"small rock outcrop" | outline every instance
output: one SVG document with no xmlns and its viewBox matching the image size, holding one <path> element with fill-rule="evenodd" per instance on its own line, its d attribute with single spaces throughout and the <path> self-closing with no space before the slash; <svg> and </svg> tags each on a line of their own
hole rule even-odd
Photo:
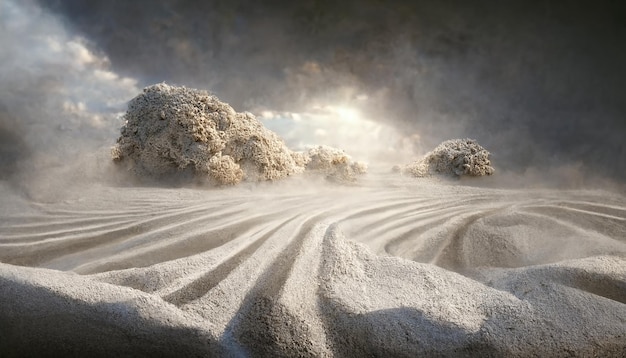
<svg viewBox="0 0 626 358">
<path fill-rule="evenodd" d="M 424 177 L 436 174 L 455 176 L 482 176 L 494 174 L 494 169 L 491 165 L 489 152 L 472 139 L 451 139 L 443 142 L 422 158 L 410 164 L 403 166 L 395 166 L 394 170 L 417 177 Z"/>
</svg>

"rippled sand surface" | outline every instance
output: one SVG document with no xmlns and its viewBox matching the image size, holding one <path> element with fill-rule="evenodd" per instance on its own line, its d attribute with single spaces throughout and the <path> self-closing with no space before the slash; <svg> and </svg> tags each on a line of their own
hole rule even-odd
<svg viewBox="0 0 626 358">
<path fill-rule="evenodd" d="M 98 186 L 88 190 L 79 189 L 65 200 L 48 202 L 28 201 L 7 193 L 0 223 L 0 348 L 10 356 L 39 354 L 160 355 L 183 356 L 480 356 L 491 355 L 534 356 L 624 356 L 626 352 L 626 197 L 603 191 L 522 190 L 479 188 L 467 184 L 398 178 L 380 175 L 353 186 L 293 182 L 212 190 Z"/>
</svg>

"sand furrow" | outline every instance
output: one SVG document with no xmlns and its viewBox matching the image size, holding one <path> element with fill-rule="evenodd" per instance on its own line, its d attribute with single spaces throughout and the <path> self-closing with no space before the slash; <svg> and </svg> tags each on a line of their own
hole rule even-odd
<svg viewBox="0 0 626 358">
<path fill-rule="evenodd" d="M 124 220 L 107 220 L 103 223 L 104 220 L 99 220 L 94 224 L 95 220 L 71 222 L 67 222 L 60 224 L 61 228 L 56 231 L 53 226 L 44 228 L 45 225 L 40 225 L 40 228 L 28 228 L 28 232 L 21 234 L 8 234 L 0 236 L 0 244 L 25 244 L 39 241 L 43 241 L 47 239 L 66 238 L 85 235 L 96 232 L 105 232 L 114 230 L 121 226 L 127 226 L 136 221 L 127 218 Z M 7 232 L 10 232 L 11 227 L 7 227 Z"/>
<path fill-rule="evenodd" d="M 257 226 L 271 220 L 274 214 L 269 215 L 259 215 L 242 219 L 238 218 L 221 222 L 212 227 L 208 228 L 202 225 L 192 225 L 186 226 L 178 225 L 162 230 L 148 232 L 129 239 L 114 246 L 110 246 L 106 250 L 98 249 L 96 253 L 97 257 L 89 258 L 89 261 L 80 263 L 73 269 L 80 273 L 92 273 L 136 267 L 141 267 L 192 255 L 196 253 L 213 249 L 256 230 Z"/>
<path fill-rule="evenodd" d="M 293 273 L 295 263 L 302 254 L 303 248 L 317 222 L 319 222 L 319 217 L 309 217 L 299 225 L 298 230 L 290 241 L 257 280 L 255 285 L 250 289 L 244 298 L 236 316 L 228 323 L 223 335 L 237 342 L 236 346 L 240 346 L 250 354 L 255 351 L 262 355 L 274 355 L 278 353 L 282 355 L 307 355 L 312 356 L 316 351 L 308 340 L 308 328 L 301 316 L 302 312 L 293 311 L 281 301 L 286 283 Z M 314 272 L 316 262 L 312 261 L 310 269 Z"/>
<path fill-rule="evenodd" d="M 591 214 L 585 211 L 576 210 L 560 206 L 548 205 L 542 206 L 530 206 L 525 208 L 526 211 L 536 213 L 561 220 L 579 228 L 590 231 L 595 231 L 609 236 L 618 241 L 626 242 L 626 218 L 620 217 L 610 216 L 603 214 Z"/>
<path fill-rule="evenodd" d="M 189 303 L 201 297 L 214 287 L 228 275 L 232 271 L 255 252 L 258 248 L 281 228 L 294 219 L 294 218 L 281 222 L 271 226 L 271 229 L 258 238 L 252 239 L 250 244 L 237 253 L 210 270 L 204 273 L 198 278 L 186 285 L 164 296 L 163 299 L 176 305 L 181 305 Z"/>
</svg>

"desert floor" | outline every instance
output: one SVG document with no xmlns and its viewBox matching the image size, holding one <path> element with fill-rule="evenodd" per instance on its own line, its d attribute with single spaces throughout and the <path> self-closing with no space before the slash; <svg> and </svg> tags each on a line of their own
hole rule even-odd
<svg viewBox="0 0 626 358">
<path fill-rule="evenodd" d="M 0 216 L 0 348 L 8 356 L 54 355 L 267 356 L 624 356 L 626 352 L 626 196 L 602 190 L 510 189 L 477 186 L 474 181 L 442 181 L 373 174 L 351 186 L 301 179 L 217 189 L 140 187 L 101 184 L 73 189 L 60 200 L 39 201 L 22 197 L 3 187 L 4 204 Z"/>
</svg>

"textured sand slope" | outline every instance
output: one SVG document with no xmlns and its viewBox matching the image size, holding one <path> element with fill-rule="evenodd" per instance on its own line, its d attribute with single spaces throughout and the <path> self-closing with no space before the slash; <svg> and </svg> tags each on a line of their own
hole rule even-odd
<svg viewBox="0 0 626 358">
<path fill-rule="evenodd" d="M 384 185 L 373 181 L 350 187 L 316 186 L 299 182 L 213 190 L 102 187 L 59 203 L 29 203 L 30 210 L 4 214 L 0 219 L 0 350 L 14 356 L 37 353 L 150 355 L 155 352 L 166 355 L 364 356 L 468 355 L 621 356 L 626 352 L 626 198 L 595 191 L 520 191 L 476 188 L 384 177 Z"/>
</svg>

